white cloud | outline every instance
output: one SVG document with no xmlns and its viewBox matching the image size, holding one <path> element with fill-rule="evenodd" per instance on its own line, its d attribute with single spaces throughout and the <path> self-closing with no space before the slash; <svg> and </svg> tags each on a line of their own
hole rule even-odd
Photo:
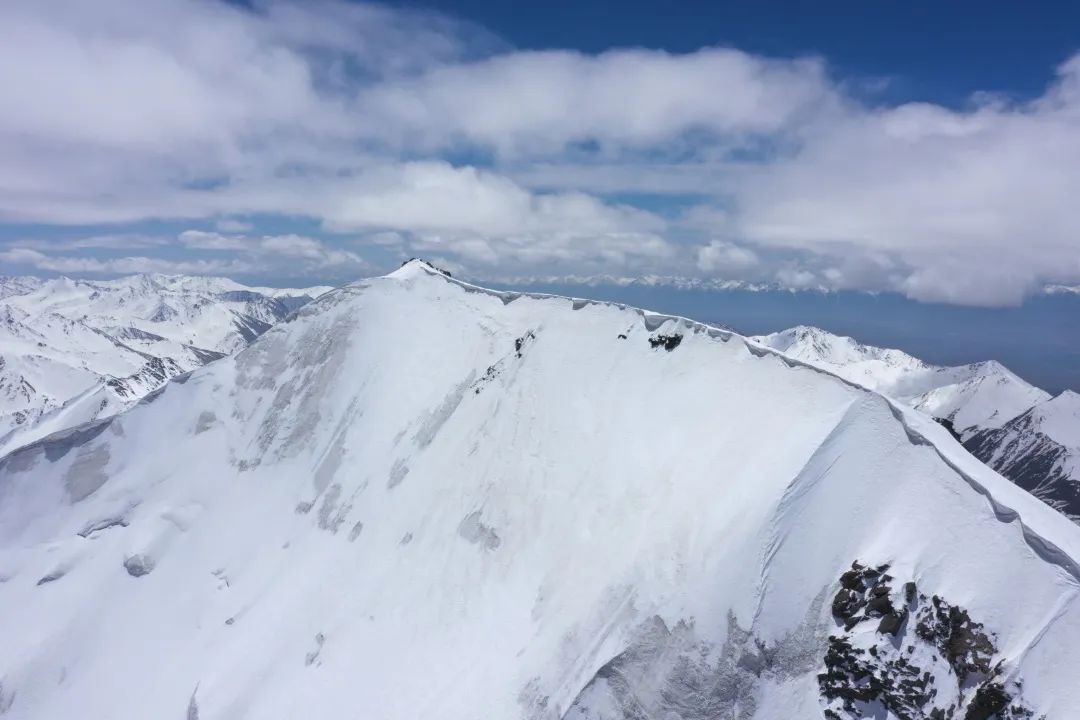
<svg viewBox="0 0 1080 720">
<path fill-rule="evenodd" d="M 200 230 L 187 230 L 180 233 L 177 238 L 180 243 L 186 247 L 195 250 L 228 251 L 252 249 L 252 243 L 247 241 L 244 237 Z"/>
<path fill-rule="evenodd" d="M 330 248 L 324 243 L 316 239 L 294 234 L 289 235 L 265 236 L 258 240 L 258 252 L 294 260 L 300 260 L 316 267 L 351 265 L 358 266 L 362 264 L 360 256 L 352 252 Z"/>
<path fill-rule="evenodd" d="M 740 276 L 746 271 L 757 267 L 760 263 L 759 257 L 751 250 L 722 241 L 712 241 L 707 245 L 700 247 L 697 252 L 697 267 L 705 273 L 714 273 Z"/>
<path fill-rule="evenodd" d="M 617 50 L 594 56 L 566 51 L 524 52 L 505 55 L 474 63 L 439 67 L 414 78 L 377 85 L 361 95 L 359 103 L 368 113 L 369 130 L 396 133 L 392 139 L 403 146 L 440 147 L 457 143 L 478 144 L 510 154 L 534 156 L 541 152 L 559 152 L 568 144 L 592 140 L 608 146 L 648 147 L 675 140 L 688 131 L 711 133 L 732 143 L 751 136 L 781 131 L 816 106 L 830 103 L 833 98 L 820 62 L 813 60 L 764 60 L 733 49 L 707 49 L 680 55 L 644 50 Z"/>
<path fill-rule="evenodd" d="M 1080 66 L 1075 60 L 1062 67 L 1057 83 L 1040 99 L 1020 105 L 994 103 L 959 112 L 919 103 L 875 112 L 857 108 L 811 131 L 796 155 L 737 173 L 735 232 L 758 245 L 830 255 L 842 248 L 845 253 L 889 255 L 904 269 L 898 288 L 919 299 L 991 304 L 1016 302 L 1040 283 L 1074 281 L 1080 277 L 1080 217 L 1072 210 L 1073 196 L 1080 185 L 1080 94 L 1075 92 Z"/>
<path fill-rule="evenodd" d="M 83 237 L 53 239 L 29 238 L 22 238 L 0 241 L 0 244 L 11 247 L 30 248 L 40 250 L 77 250 L 92 249 L 115 250 L 157 248 L 168 245 L 170 241 L 166 238 L 158 236 L 128 233 L 111 235 L 95 235 Z"/>
<path fill-rule="evenodd" d="M 0 252 L 0 261 L 52 272 L 75 274 L 116 274 L 161 273 L 205 275 L 242 274 L 253 272 L 255 268 L 250 264 L 237 260 L 172 260 L 139 256 L 115 258 L 102 258 L 47 255 L 36 250 L 25 248 L 16 248 Z"/>
<path fill-rule="evenodd" d="M 417 231 L 464 232 L 493 235 L 558 233 L 570 229 L 579 234 L 614 233 L 635 230 L 658 230 L 664 227 L 664 221 L 653 214 L 630 207 L 609 205 L 582 193 L 531 193 L 503 176 L 471 167 L 457 168 L 445 162 L 414 162 L 385 167 L 363 174 L 343 189 L 337 200 L 325 204 L 325 217 L 332 227 L 346 230 L 376 228 Z"/>
<path fill-rule="evenodd" d="M 264 234 L 252 217 L 280 215 L 314 221 L 369 254 L 438 253 L 448 261 L 499 272 L 693 272 L 734 278 L 902 292 L 920 300 L 983 304 L 1015 303 L 1042 283 L 1080 284 L 1080 219 L 1070 210 L 1080 186 L 1080 56 L 1065 63 L 1042 96 L 1019 103 L 980 93 L 960 110 L 925 103 L 869 104 L 849 95 L 820 58 L 761 58 L 733 49 L 708 48 L 685 54 L 626 49 L 591 55 L 568 51 L 516 52 L 479 28 L 432 13 L 333 0 L 264 0 L 251 4 L 182 0 L 7 0 L 0 13 L 0 222 L 60 224 L 125 223 L 151 219 L 201 219 L 216 229 L 181 234 L 179 243 L 194 261 L 268 267 L 293 261 L 303 268 L 360 265 L 361 259 L 334 239 Z M 8 242 L 6 253 L 35 251 L 28 264 L 151 262 L 154 258 L 80 258 L 64 252 L 154 248 L 152 237 L 120 228 L 79 240 Z M 663 203 L 684 195 L 699 206 L 682 213 Z"/>
<path fill-rule="evenodd" d="M 244 275 L 273 273 L 303 276 L 325 277 L 330 273 L 337 277 L 352 277 L 369 267 L 357 253 L 334 248 L 317 239 L 298 235 L 272 235 L 250 238 L 197 230 L 180 232 L 172 246 L 212 254 L 208 257 L 181 258 L 136 256 L 108 257 L 62 254 L 57 252 L 83 248 L 114 247 L 92 243 L 98 238 L 87 238 L 89 244 L 76 240 L 59 243 L 23 241 L 7 250 L 0 251 L 0 262 L 51 272 L 75 274 L 123 274 L 155 272 L 189 274 L 239 274 Z"/>
<path fill-rule="evenodd" d="M 677 252 L 675 246 L 658 235 L 633 233 L 608 233 L 600 235 L 582 235 L 572 232 L 537 235 L 516 235 L 494 238 L 471 235 L 447 235 L 427 233 L 414 236 L 410 245 L 413 254 L 450 253 L 475 266 L 546 266 L 558 269 L 572 269 L 578 272 L 597 272 L 607 267 L 640 269 L 673 258 Z"/>
<path fill-rule="evenodd" d="M 271 257 L 302 261 L 310 267 L 326 267 L 336 265 L 362 265 L 362 259 L 355 253 L 334 248 L 315 238 L 295 234 L 277 235 L 266 235 L 259 237 L 251 237 L 199 230 L 186 230 L 179 234 L 178 241 L 187 248 L 208 251 L 234 251 L 254 257 L 266 258 Z"/>
<path fill-rule="evenodd" d="M 775 274 L 775 277 L 778 283 L 785 287 L 793 289 L 808 289 L 822 286 L 819 279 L 813 272 L 805 269 L 794 267 L 787 267 L 779 269 Z"/>
</svg>

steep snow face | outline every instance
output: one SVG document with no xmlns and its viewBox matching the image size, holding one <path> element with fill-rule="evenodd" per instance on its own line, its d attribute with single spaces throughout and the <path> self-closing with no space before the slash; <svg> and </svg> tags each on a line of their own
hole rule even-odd
<svg viewBox="0 0 1080 720">
<path fill-rule="evenodd" d="M 275 298 L 224 279 L 153 275 L 143 275 L 102 282 L 77 281 L 66 278 L 45 281 L 32 278 L 6 278 L 0 281 L 0 454 L 66 427 L 117 412 L 158 387 L 168 379 L 240 349 L 280 319 L 325 289 L 282 291 Z"/>
<path fill-rule="evenodd" d="M 1036 404 L 1049 399 L 1050 395 L 1023 380 L 994 360 L 956 367 L 933 366 L 899 350 L 863 345 L 848 337 L 837 336 L 817 328 L 800 326 L 781 332 L 753 338 L 759 342 L 809 364 L 826 369 L 850 381 L 883 393 L 937 418 L 950 421 L 957 432 L 966 437 L 982 429 L 1000 427 Z"/>
<path fill-rule="evenodd" d="M 972 459 L 936 422 L 724 331 L 622 307 L 559 298 L 490 292 L 450 280 L 415 262 L 390 275 L 326 293 L 236 355 L 183 376 L 123 414 L 42 441 L 0 459 L 0 705 L 10 717 L 369 718 L 784 718 L 929 717 L 932 711 L 987 719 L 986 708 L 1070 718 L 1080 712 L 1079 528 Z"/>
<path fill-rule="evenodd" d="M 754 340 L 799 360 L 834 373 L 850 381 L 878 391 L 942 421 L 946 421 L 974 456 L 1075 521 L 1080 521 L 1080 396 L 1068 390 L 1055 398 L 1029 384 L 995 361 L 956 367 L 935 367 L 900 351 L 862 345 L 847 337 L 836 336 L 817 328 L 801 326 Z"/>
<path fill-rule="evenodd" d="M 1052 399 L 1038 405 L 999 428 L 977 433 L 964 442 L 971 452 L 1030 492 L 1080 523 L 1080 395 L 1071 391 L 1066 391 Z"/>
<path fill-rule="evenodd" d="M 1073 450 L 1080 449 L 1080 394 L 1070 390 L 1066 390 L 1051 400 L 1032 409 L 1035 422 L 1040 432 L 1056 442 Z"/>
</svg>

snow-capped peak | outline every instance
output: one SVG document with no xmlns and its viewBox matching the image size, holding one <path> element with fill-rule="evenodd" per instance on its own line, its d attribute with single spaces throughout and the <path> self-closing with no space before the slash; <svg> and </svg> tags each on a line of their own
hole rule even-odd
<svg viewBox="0 0 1080 720">
<path fill-rule="evenodd" d="M 1033 410 L 1037 425 L 1041 432 L 1063 446 L 1080 451 L 1080 394 L 1070 390 L 1066 390 L 1053 398 L 1037 406 Z"/>
<path fill-rule="evenodd" d="M 957 430 L 968 434 L 987 427 L 999 427 L 1036 404 L 1049 398 L 1048 394 L 1023 380 L 994 360 L 953 367 L 934 366 L 899 350 L 861 344 L 849 337 L 838 336 L 816 327 L 798 327 L 754 339 L 791 357 L 835 373 L 848 380 L 895 398 L 940 419 L 949 421 Z"/>
<path fill-rule="evenodd" d="M 920 360 L 899 350 L 882 348 L 860 344 L 851 337 L 832 334 L 817 327 L 801 325 L 793 328 L 769 335 L 755 338 L 760 342 L 793 357 L 818 366 L 825 366 L 834 371 L 844 368 L 854 371 L 855 381 L 873 386 L 877 389 L 893 381 L 898 373 L 929 367 Z"/>
</svg>

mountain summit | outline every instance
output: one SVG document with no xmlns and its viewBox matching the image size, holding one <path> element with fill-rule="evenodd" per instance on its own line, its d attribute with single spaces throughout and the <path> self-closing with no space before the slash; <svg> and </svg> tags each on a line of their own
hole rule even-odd
<svg viewBox="0 0 1080 720">
<path fill-rule="evenodd" d="M 1059 718 L 1080 714 L 1075 668 L 1080 667 L 1080 528 L 974 460 L 935 422 L 880 396 L 726 331 L 633 308 L 564 298 L 486 291 L 412 262 L 392 274 L 326 292 L 236 354 L 182 376 L 122 414 L 44 439 L 0 459 L 0 708 L 12 718 L 243 718 L 354 717 L 396 720 L 707 718 Z"/>
</svg>

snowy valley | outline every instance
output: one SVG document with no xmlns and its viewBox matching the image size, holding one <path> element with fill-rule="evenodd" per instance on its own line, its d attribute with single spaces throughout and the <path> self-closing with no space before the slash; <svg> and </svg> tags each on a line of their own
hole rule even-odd
<svg viewBox="0 0 1080 720">
<path fill-rule="evenodd" d="M 43 439 L 0 458 L 0 714 L 21 720 L 64 717 L 217 719 L 322 717 L 558 720 L 863 718 L 985 720 L 1080 717 L 1080 604 L 1080 527 L 974 459 L 932 415 L 974 419 L 956 427 L 968 440 L 1024 417 L 1050 438 L 1068 425 L 1072 406 L 1031 416 L 1054 405 L 1019 386 L 994 406 L 974 378 L 891 358 L 875 390 L 794 351 L 698 323 L 618 305 L 477 288 L 414 260 L 395 272 L 323 293 L 234 354 L 179 376 L 128 410 Z"/>
<path fill-rule="evenodd" d="M 0 278 L 0 455 L 57 431 L 119 412 L 162 385 L 168 379 L 235 352 L 244 347 L 293 310 L 331 288 L 322 287 L 292 290 L 247 287 L 223 278 L 152 275 L 138 275 L 115 280 L 99 281 L 22 277 Z"/>
</svg>

